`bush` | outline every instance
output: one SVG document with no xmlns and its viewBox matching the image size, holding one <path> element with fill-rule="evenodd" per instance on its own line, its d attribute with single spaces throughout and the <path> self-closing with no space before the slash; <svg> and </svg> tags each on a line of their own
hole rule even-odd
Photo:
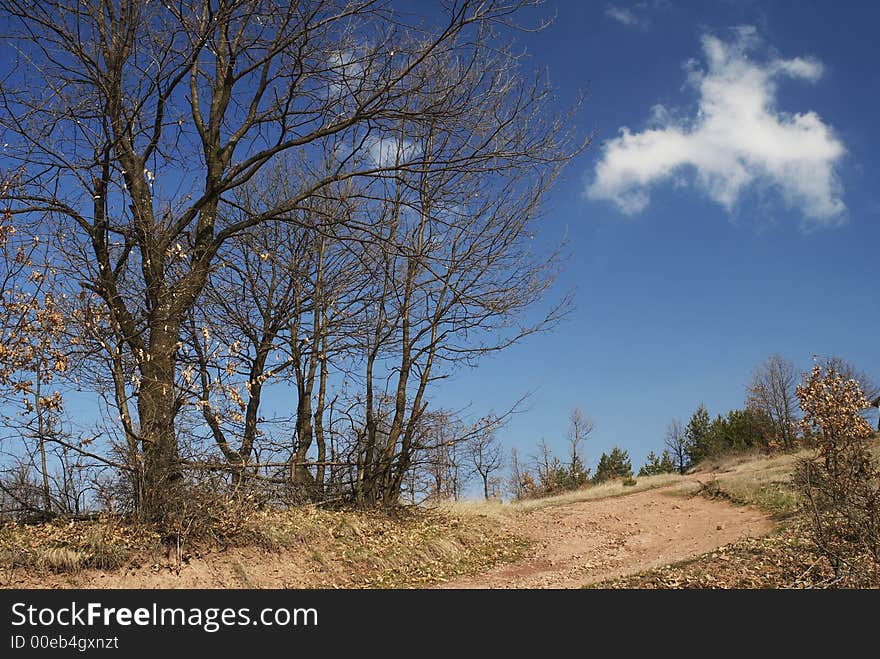
<svg viewBox="0 0 880 659">
<path fill-rule="evenodd" d="M 845 380 L 831 365 L 825 371 L 817 364 L 796 392 L 805 415 L 802 424 L 805 430 L 814 430 L 818 451 L 814 458 L 801 461 L 796 472 L 796 481 L 804 497 L 807 512 L 811 521 L 811 537 L 818 550 L 829 562 L 835 573 L 835 581 L 844 581 L 849 585 L 877 585 L 880 581 L 880 475 L 866 444 L 873 432 L 868 423 L 859 415 L 869 405 L 856 380 Z"/>
</svg>

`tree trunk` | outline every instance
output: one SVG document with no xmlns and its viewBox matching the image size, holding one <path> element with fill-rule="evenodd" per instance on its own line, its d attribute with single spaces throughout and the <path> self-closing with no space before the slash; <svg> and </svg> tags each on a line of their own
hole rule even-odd
<svg viewBox="0 0 880 659">
<path fill-rule="evenodd" d="M 233 462 L 232 484 L 237 487 L 243 480 L 247 466 L 252 457 L 258 431 L 259 415 L 265 366 L 271 347 L 272 338 L 264 333 L 249 373 L 248 399 L 245 411 L 245 422 L 244 431 L 240 447 L 237 453 L 238 462 Z"/>
<path fill-rule="evenodd" d="M 132 419 L 125 383 L 125 375 L 122 357 L 123 346 L 120 341 L 112 353 L 110 366 L 114 387 L 114 400 L 125 435 L 126 445 L 126 465 L 132 470 L 128 473 L 131 480 L 134 510 L 140 510 L 143 490 L 143 465 L 138 444 L 138 437 Z"/>
<path fill-rule="evenodd" d="M 316 317 L 312 333 L 311 346 L 311 354 L 307 357 L 308 363 L 304 363 L 306 358 L 298 348 L 294 351 L 295 369 L 298 399 L 297 405 L 296 434 L 297 445 L 294 453 L 291 474 L 292 481 L 302 489 L 308 498 L 313 498 L 316 493 L 316 483 L 315 478 L 306 464 L 314 436 L 313 422 L 312 398 L 319 354 L 319 347 L 317 331 L 318 322 L 317 318 L 318 310 L 314 309 Z"/>
<path fill-rule="evenodd" d="M 364 447 L 358 470 L 358 485 L 356 497 L 359 504 L 364 505 L 374 505 L 377 501 L 375 455 L 377 443 L 378 425 L 374 408 L 373 369 L 377 348 L 373 347 L 368 355 L 365 374 L 365 414 Z"/>
<path fill-rule="evenodd" d="M 319 378 L 319 387 L 314 416 L 314 431 L 317 450 L 317 459 L 318 463 L 316 477 L 316 487 L 319 494 L 323 493 L 325 481 L 325 473 L 327 456 L 323 420 L 325 409 L 325 404 L 327 381 L 327 343 L 326 336 L 322 338 L 320 371 Z"/>
<path fill-rule="evenodd" d="M 144 488 L 141 514 L 148 521 L 163 522 L 179 508 L 182 477 L 175 427 L 176 402 L 174 381 L 176 352 L 179 332 L 176 325 L 162 324 L 151 331 L 150 353 L 141 365 L 142 380 L 138 400 L 138 408 L 144 453 Z"/>
<path fill-rule="evenodd" d="M 296 432 L 297 438 L 297 449 L 294 454 L 293 459 L 292 479 L 294 483 L 302 488 L 308 497 L 313 496 L 316 484 L 314 477 L 306 464 L 307 460 L 307 455 L 313 440 L 312 412 L 311 401 L 311 386 L 306 387 L 300 384 L 299 391 L 299 398 L 297 408 Z"/>
<path fill-rule="evenodd" d="M 52 508 L 51 491 L 48 474 L 47 460 L 45 444 L 47 433 L 47 424 L 44 416 L 44 412 L 42 403 L 41 382 L 42 373 L 38 363 L 35 373 L 35 395 L 34 395 L 38 426 L 37 431 L 41 461 L 42 491 L 44 512 L 46 516 L 49 516 Z"/>
<path fill-rule="evenodd" d="M 394 413 L 382 458 L 383 482 L 382 501 L 387 508 L 397 504 L 402 487 L 408 456 L 402 447 L 397 471 L 395 468 L 395 456 L 398 442 L 404 434 L 404 421 L 407 404 L 407 386 L 412 366 L 412 346 L 410 340 L 411 323 L 410 308 L 418 265 L 411 259 L 407 265 L 407 273 L 402 305 L 399 315 L 401 326 L 400 364 L 395 398 Z M 412 414 L 416 414 L 415 409 Z"/>
</svg>

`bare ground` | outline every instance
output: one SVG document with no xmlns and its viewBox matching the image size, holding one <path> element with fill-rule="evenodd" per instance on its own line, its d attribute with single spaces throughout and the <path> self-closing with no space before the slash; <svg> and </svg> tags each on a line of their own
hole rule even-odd
<svg viewBox="0 0 880 659">
<path fill-rule="evenodd" d="M 675 486 L 605 499 L 541 508 L 504 519 L 506 531 L 529 539 L 535 544 L 523 559 L 471 576 L 454 579 L 440 586 L 446 588 L 576 588 L 692 558 L 743 538 L 763 535 L 773 530 L 773 523 L 765 513 L 754 507 L 734 505 L 722 500 L 712 500 L 698 496 L 682 496 L 679 488 Z"/>
<path fill-rule="evenodd" d="M 35 574 L 32 570 L 19 568 L 0 576 L 0 586 L 8 588 L 167 589 L 190 588 L 300 588 L 322 586 L 308 562 L 292 552 L 273 552 L 252 547 L 234 548 L 202 558 L 195 558 L 180 566 L 173 566 L 164 561 L 148 564 L 136 562 L 118 570 L 87 569 L 69 573 L 49 573 Z"/>
</svg>

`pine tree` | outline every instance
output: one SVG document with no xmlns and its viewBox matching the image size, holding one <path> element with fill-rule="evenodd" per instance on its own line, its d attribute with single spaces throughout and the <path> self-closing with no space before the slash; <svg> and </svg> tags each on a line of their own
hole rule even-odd
<svg viewBox="0 0 880 659">
<path fill-rule="evenodd" d="M 600 483 L 611 479 L 620 478 L 632 478 L 632 465 L 627 451 L 614 446 L 609 454 L 602 453 L 593 480 L 594 483 Z"/>
<path fill-rule="evenodd" d="M 692 416 L 685 429 L 686 446 L 685 450 L 689 459 L 690 464 L 695 464 L 706 458 L 711 452 L 711 440 L 712 436 L 710 430 L 711 423 L 708 411 L 701 403 Z"/>
<path fill-rule="evenodd" d="M 642 466 L 638 473 L 638 477 L 658 475 L 665 473 L 672 473 L 676 471 L 676 467 L 672 458 L 668 450 L 664 450 L 661 456 L 658 457 L 652 450 L 646 457 L 646 464 Z"/>
</svg>

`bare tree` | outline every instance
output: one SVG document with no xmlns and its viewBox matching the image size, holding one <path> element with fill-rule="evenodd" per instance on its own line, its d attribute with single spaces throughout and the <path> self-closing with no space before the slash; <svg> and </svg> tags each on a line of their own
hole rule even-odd
<svg viewBox="0 0 880 659">
<path fill-rule="evenodd" d="M 579 407 L 576 407 L 570 412 L 568 437 L 570 449 L 570 460 L 569 469 L 573 477 L 581 473 L 586 474 L 584 466 L 585 462 L 580 451 L 580 446 L 594 430 L 595 426 L 594 421 L 585 415 Z"/>
<path fill-rule="evenodd" d="M 420 457 L 414 460 L 413 471 L 422 470 L 425 474 L 427 498 L 435 500 L 458 500 L 468 477 L 463 464 L 464 452 L 461 424 L 450 414 L 440 409 L 425 414 L 423 418 L 428 430 L 420 444 Z"/>
<path fill-rule="evenodd" d="M 525 480 L 524 477 L 526 473 L 525 469 L 521 462 L 517 448 L 512 448 L 509 463 L 509 475 L 507 481 L 507 492 L 516 500 L 522 499 L 526 494 Z"/>
<path fill-rule="evenodd" d="M 551 328 L 568 308 L 567 298 L 532 325 L 520 322 L 522 311 L 540 299 L 554 280 L 558 254 L 536 255 L 531 241 L 543 194 L 572 152 L 558 120 L 545 120 L 546 87 L 539 81 L 524 86 L 503 69 L 509 55 L 483 52 L 467 63 L 436 56 L 424 84 L 448 105 L 440 112 L 444 120 L 416 126 L 406 123 L 374 158 L 393 161 L 404 169 L 372 186 L 377 201 L 363 209 L 380 244 L 365 249 L 374 282 L 362 306 L 365 397 L 363 444 L 358 456 L 358 499 L 364 503 L 393 503 L 412 457 L 414 431 L 426 407 L 426 392 L 431 383 L 446 376 L 450 367 L 458 363 L 473 364 L 483 355 L 506 348 L 526 336 Z M 378 408 L 385 404 L 384 421 Z"/>
<path fill-rule="evenodd" d="M 306 498 L 320 497 L 325 483 L 328 454 L 324 423 L 328 400 L 328 383 L 331 367 L 342 368 L 341 360 L 348 345 L 347 308 L 355 303 L 366 276 L 337 234 L 319 229 L 330 217 L 343 218 L 348 197 L 343 186 L 325 199 L 316 199 L 297 214 L 297 221 L 263 225 L 231 240 L 218 255 L 218 264 L 187 324 L 189 350 L 181 358 L 197 392 L 197 403 L 216 443 L 238 479 L 252 459 L 260 438 L 262 454 L 272 462 L 290 461 L 290 480 Z M 296 396 L 291 406 L 293 422 L 286 442 L 277 436 L 268 441 L 261 411 L 263 392 L 274 384 L 281 384 L 284 397 Z M 287 167 L 270 170 L 264 182 L 243 188 L 238 202 L 245 215 L 259 203 L 251 197 L 282 197 L 287 194 Z M 284 432 L 285 424 L 275 419 L 276 435 Z M 311 462 L 310 449 L 317 444 L 317 459 Z M 240 446 L 233 447 L 231 437 L 241 437 Z"/>
<path fill-rule="evenodd" d="M 475 49 L 488 49 L 489 27 L 508 20 L 519 1 L 458 2 L 448 8 L 445 21 L 435 29 L 411 30 L 396 21 L 385 5 L 371 1 L 282 3 L 269 0 L 188 1 L 172 3 L 127 0 L 123 2 L 2 0 L 5 45 L 17 54 L 17 74 L 0 88 L 0 126 L 9 145 L 5 153 L 25 170 L 21 191 L 12 194 L 14 214 L 41 214 L 63 239 L 56 245 L 72 281 L 100 301 L 107 316 L 105 344 L 136 370 L 137 382 L 116 395 L 129 444 L 141 449 L 143 462 L 140 510 L 146 518 L 160 520 L 176 507 L 182 482 L 177 417 L 192 391 L 181 384 L 179 356 L 187 317 L 202 294 L 221 250 L 230 239 L 264 223 L 295 220 L 296 211 L 334 182 L 391 171 L 400 167 L 358 157 L 377 145 L 386 130 L 398 130 L 403 116 L 409 126 L 438 126 L 449 111 L 441 105 L 448 100 L 467 112 L 481 106 L 453 99 L 454 80 L 444 89 L 425 89 L 434 72 L 425 69 L 440 53 L 467 66 Z M 314 176 L 315 169 L 300 169 L 292 194 L 243 216 L 236 212 L 234 193 L 284 153 L 299 153 L 304 161 L 329 140 L 346 144 L 332 170 Z M 483 134 L 487 144 L 496 141 L 497 131 Z M 400 433 L 399 414 L 391 432 Z M 501 127 L 506 116 L 495 116 Z"/>
<path fill-rule="evenodd" d="M 664 444 L 672 457 L 676 470 L 681 474 L 685 474 L 687 470 L 688 466 L 687 439 L 682 422 L 678 419 L 672 419 L 667 428 Z"/>
<path fill-rule="evenodd" d="M 493 486 L 494 474 L 503 468 L 503 454 L 501 445 L 495 433 L 491 431 L 478 433 L 469 441 L 466 447 L 467 454 L 473 467 L 474 473 L 480 478 L 484 497 L 487 501 L 495 494 Z"/>
<path fill-rule="evenodd" d="M 794 445 L 797 435 L 797 415 L 798 403 L 796 393 L 798 375 L 793 364 L 777 353 L 768 358 L 766 362 L 756 369 L 748 386 L 746 405 L 764 413 L 771 419 L 775 430 L 785 449 L 791 449 Z"/>
<path fill-rule="evenodd" d="M 545 438 L 541 438 L 536 448 L 536 454 L 530 457 L 538 480 L 537 486 L 542 493 L 552 493 L 557 487 L 557 473 L 561 465 L 559 460 L 553 453 L 547 443 Z"/>
</svg>

